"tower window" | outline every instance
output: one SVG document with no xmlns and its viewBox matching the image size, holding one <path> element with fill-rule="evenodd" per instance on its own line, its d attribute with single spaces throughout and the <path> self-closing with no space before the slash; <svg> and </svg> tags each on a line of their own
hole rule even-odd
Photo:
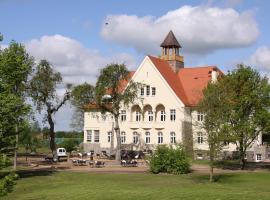
<svg viewBox="0 0 270 200">
<path fill-rule="evenodd" d="M 87 142 L 92 142 L 92 130 L 88 130 L 86 131 L 87 133 Z"/>
<path fill-rule="evenodd" d="M 108 143 L 112 142 L 111 141 L 112 136 L 112 132 L 108 132 Z"/>
</svg>

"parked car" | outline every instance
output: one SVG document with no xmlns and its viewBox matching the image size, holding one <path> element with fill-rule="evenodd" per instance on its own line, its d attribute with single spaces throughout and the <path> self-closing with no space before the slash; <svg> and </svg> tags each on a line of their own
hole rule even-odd
<svg viewBox="0 0 270 200">
<path fill-rule="evenodd" d="M 45 160 L 47 161 L 51 161 L 55 162 L 63 160 L 65 160 L 66 162 L 67 158 L 67 154 L 65 148 L 57 148 L 57 149 L 54 155 L 50 154 L 46 155 Z"/>
</svg>

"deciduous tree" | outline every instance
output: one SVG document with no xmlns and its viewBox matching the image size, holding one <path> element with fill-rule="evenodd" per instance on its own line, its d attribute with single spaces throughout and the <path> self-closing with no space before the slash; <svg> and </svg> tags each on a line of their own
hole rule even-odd
<svg viewBox="0 0 270 200">
<path fill-rule="evenodd" d="M 69 100 L 70 94 L 70 85 L 67 85 L 65 93 L 61 99 L 56 92 L 57 87 L 62 83 L 62 77 L 59 72 L 55 72 L 49 62 L 45 60 L 41 60 L 37 66 L 34 74 L 30 82 L 30 95 L 36 107 L 39 112 L 45 110 L 45 114 L 44 119 L 49 125 L 50 133 L 50 147 L 52 152 L 56 151 L 55 136 L 55 130 L 54 132 L 55 125 L 54 116 L 61 107 Z"/>
<path fill-rule="evenodd" d="M 119 122 L 120 108 L 123 106 L 128 106 L 132 103 L 137 99 L 138 89 L 140 84 L 134 82 L 131 78 L 130 72 L 129 72 L 124 64 L 111 64 L 102 69 L 97 81 L 95 89 L 96 101 L 97 106 L 103 114 L 107 112 L 113 115 L 114 121 L 114 128 L 116 135 L 117 142 L 116 145 L 116 154 L 115 158 L 119 161 L 121 160 L 121 143 Z"/>
</svg>

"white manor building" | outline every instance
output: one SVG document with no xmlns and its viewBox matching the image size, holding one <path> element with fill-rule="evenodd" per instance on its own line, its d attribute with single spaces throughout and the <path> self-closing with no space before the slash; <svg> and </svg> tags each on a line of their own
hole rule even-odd
<svg viewBox="0 0 270 200">
<path fill-rule="evenodd" d="M 146 151 L 154 149 L 156 145 L 182 143 L 189 147 L 194 153 L 194 158 L 201 159 L 207 157 L 208 146 L 206 142 L 204 131 L 199 127 L 202 121 L 204 116 L 195 110 L 197 104 L 202 97 L 202 91 L 207 85 L 209 81 L 215 81 L 223 74 L 216 66 L 192 67 L 184 67 L 184 58 L 179 53 L 180 45 L 171 30 L 161 45 L 162 49 L 162 54 L 160 57 L 146 56 L 136 71 L 131 73 L 131 77 L 134 82 L 144 83 L 145 87 L 141 88 L 137 102 L 127 107 L 121 109 L 120 123 L 121 143 L 123 149 L 141 151 Z M 114 131 L 114 123 L 112 117 L 108 115 L 103 116 L 99 111 L 86 111 L 84 117 L 84 141 L 83 145 L 86 152 L 93 151 L 98 154 L 105 150 L 109 154 L 114 152 L 116 145 L 116 135 L 111 133 Z M 248 155 L 248 160 L 260 161 L 268 157 L 267 148 L 262 148 L 261 136 L 253 146 Z M 235 151 L 235 146 L 229 145 L 223 149 L 226 152 L 231 152 L 227 155 L 233 156 L 233 151 Z M 112 135 L 114 135 L 114 139 L 112 141 Z"/>
</svg>

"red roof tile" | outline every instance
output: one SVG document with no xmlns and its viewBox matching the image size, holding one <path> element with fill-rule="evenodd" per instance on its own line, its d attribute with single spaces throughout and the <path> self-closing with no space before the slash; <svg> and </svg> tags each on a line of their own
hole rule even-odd
<svg viewBox="0 0 270 200">
<path fill-rule="evenodd" d="M 178 97 L 186 106 L 196 106 L 201 99 L 203 90 L 211 79 L 211 71 L 218 70 L 219 74 L 224 75 L 217 67 L 213 66 L 186 68 L 181 68 L 178 73 L 174 73 L 167 61 L 152 56 L 148 56 L 158 70 Z"/>
</svg>

